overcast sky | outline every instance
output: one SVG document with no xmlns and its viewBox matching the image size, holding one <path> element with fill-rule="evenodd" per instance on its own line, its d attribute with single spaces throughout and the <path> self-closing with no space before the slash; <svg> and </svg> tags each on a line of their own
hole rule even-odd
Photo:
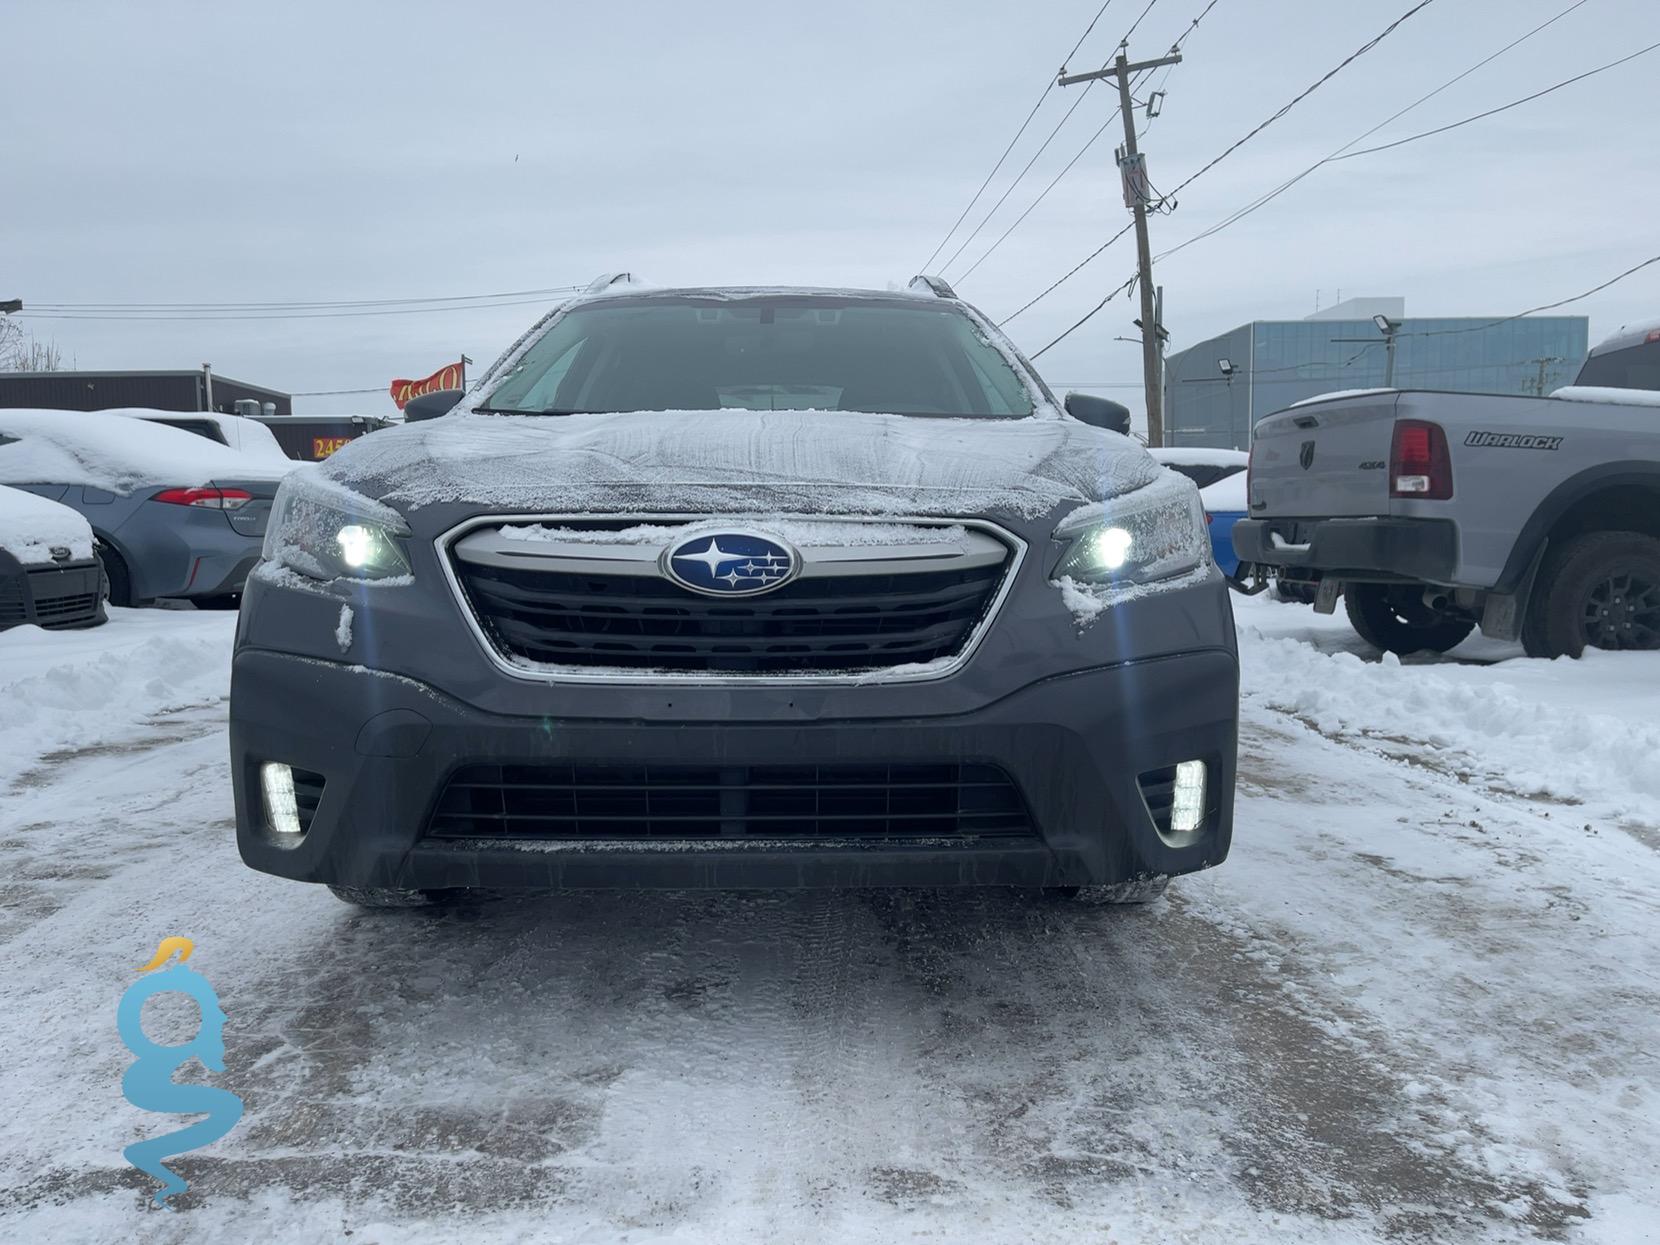
<svg viewBox="0 0 1660 1245">
<path fill-rule="evenodd" d="M 0 295 L 36 304 L 320 301 L 447 296 L 558 286 L 624 268 L 661 283 L 777 282 L 884 286 L 916 272 L 958 215 L 1097 8 L 1099 0 L 836 0 L 832 3 L 651 2 L 152 4 L 9 0 L 0 171 Z M 1298 318 L 1342 295 L 1405 295 L 1410 315 L 1502 315 L 1579 292 L 1660 251 L 1660 52 L 1448 135 L 1322 168 L 1257 214 L 1160 265 L 1172 350 L 1254 318 Z M 388 316 L 227 322 L 27 320 L 84 369 L 196 367 L 287 391 L 369 388 L 428 373 L 465 351 L 483 366 L 539 313 L 520 306 Z M 1155 251 L 1194 235 L 1568 5 L 1572 0 L 1438 0 L 1179 196 L 1177 210 L 1152 222 Z M 1143 140 L 1154 185 L 1172 188 L 1372 37 L 1416 0 L 1219 0 L 1162 86 L 1167 98 Z M 1383 130 L 1372 142 L 1413 134 L 1508 101 L 1660 39 L 1657 0 L 1587 0 L 1577 11 Z M 958 292 L 1000 319 L 1062 274 L 1127 220 L 1111 159 L 1116 130 L 1096 146 Z M 1133 305 L 1120 298 L 1039 364 L 1051 381 L 1139 381 Z M 1074 155 L 1117 102 L 1106 86 L 1094 88 L 985 230 L 944 272 L 955 279 Z M 1027 351 L 1037 350 L 1134 271 L 1128 236 L 1008 329 Z M 1567 310 L 1590 314 L 1592 339 L 1660 311 L 1660 265 Z M 1161 55 L 1206 0 L 1156 0 L 1131 43 L 1133 58 Z M 1083 88 L 1055 89 L 969 223 L 976 224 Z M 1113 0 L 1071 69 L 1102 64 L 1146 0 Z M 296 399 L 297 411 L 391 411 L 382 393 Z"/>
</svg>

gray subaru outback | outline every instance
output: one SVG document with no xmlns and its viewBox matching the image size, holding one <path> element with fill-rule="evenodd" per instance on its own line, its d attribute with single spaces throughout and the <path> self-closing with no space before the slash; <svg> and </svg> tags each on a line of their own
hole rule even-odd
<svg viewBox="0 0 1660 1245">
<path fill-rule="evenodd" d="M 1007 886 L 1133 902 L 1157 895 L 1171 876 L 1218 864 L 1229 850 L 1237 725 L 1237 658 L 1226 582 L 1212 560 L 1196 490 L 1115 430 L 1123 409 L 1075 394 L 1062 405 L 1005 337 L 935 278 L 901 291 L 652 288 L 606 282 L 549 313 L 445 416 L 364 437 L 283 483 L 238 621 L 230 728 L 239 851 L 253 869 L 330 886 L 351 903 L 394 907 L 507 888 Z"/>
</svg>

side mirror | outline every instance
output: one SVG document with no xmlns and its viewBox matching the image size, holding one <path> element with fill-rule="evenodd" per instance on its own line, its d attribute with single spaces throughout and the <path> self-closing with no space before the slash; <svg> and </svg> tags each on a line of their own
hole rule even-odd
<svg viewBox="0 0 1660 1245">
<path fill-rule="evenodd" d="M 1116 432 L 1128 436 L 1131 430 L 1131 412 L 1121 404 L 1096 396 L 1074 392 L 1066 395 L 1064 402 L 1066 412 L 1074 418 L 1091 426 Z"/>
<path fill-rule="evenodd" d="M 460 402 L 464 395 L 464 391 L 457 389 L 445 389 L 427 393 L 409 400 L 404 407 L 405 422 L 414 422 L 438 418 L 446 414 Z"/>
</svg>

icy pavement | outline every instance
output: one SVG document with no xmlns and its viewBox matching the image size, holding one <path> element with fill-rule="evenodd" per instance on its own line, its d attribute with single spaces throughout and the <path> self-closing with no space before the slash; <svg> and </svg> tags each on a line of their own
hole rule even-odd
<svg viewBox="0 0 1660 1245">
<path fill-rule="evenodd" d="M 1100 1242 L 1644 1241 L 1660 1199 L 1660 929 L 1655 786 L 1660 655 L 1596 655 L 1586 664 L 1531 662 L 1475 640 L 1449 662 L 1401 665 L 1365 659 L 1341 625 L 1299 606 L 1240 602 L 1245 684 L 1241 787 L 1234 856 L 1145 910 L 1054 905 L 1000 892 L 561 895 L 436 912 L 361 915 L 320 890 L 246 872 L 233 846 L 222 712 L 233 615 L 116 611 L 110 626 L 82 634 L 0 633 L 0 929 L 8 950 L 0 1016 L 0 1238 L 19 1241 Z M 165 934 L 188 934 L 229 1018 L 226 1085 L 248 1110 L 225 1140 L 175 1163 L 192 1184 L 175 1214 L 148 1208 L 149 1184 L 120 1159 L 121 1146 L 179 1125 L 128 1107 L 118 1087 L 129 1058 L 113 1028 L 116 1000 Z"/>
</svg>

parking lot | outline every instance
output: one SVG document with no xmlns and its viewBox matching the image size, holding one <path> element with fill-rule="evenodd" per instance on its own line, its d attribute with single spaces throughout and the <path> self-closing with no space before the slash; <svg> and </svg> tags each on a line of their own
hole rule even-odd
<svg viewBox="0 0 1660 1245">
<path fill-rule="evenodd" d="M 246 871 L 234 850 L 223 724 L 232 615 L 120 610 L 95 632 L 1 635 L 4 916 L 10 1008 L 0 1021 L 4 1234 L 15 1240 L 249 1240 L 281 1222 L 292 1237 L 356 1240 L 892 1241 L 1639 1240 L 1656 1197 L 1656 883 L 1660 829 L 1634 812 L 1656 779 L 1626 760 L 1656 753 L 1660 738 L 1636 699 L 1609 690 L 1656 674 L 1657 654 L 1594 654 L 1583 663 L 1527 661 L 1479 639 L 1432 665 L 1363 661 L 1352 635 L 1304 607 L 1254 600 L 1239 604 L 1245 682 L 1240 804 L 1233 856 L 1141 910 L 1061 904 L 1007 892 L 583 893 L 488 901 L 445 912 L 361 913 L 312 888 Z M 228 1017 L 226 1086 L 242 1096 L 247 1114 L 224 1141 L 175 1161 L 192 1186 L 173 1213 L 143 1214 L 151 1183 L 121 1160 L 121 1147 L 170 1123 L 123 1102 L 115 1004 L 162 932 L 188 935 Z"/>
</svg>

